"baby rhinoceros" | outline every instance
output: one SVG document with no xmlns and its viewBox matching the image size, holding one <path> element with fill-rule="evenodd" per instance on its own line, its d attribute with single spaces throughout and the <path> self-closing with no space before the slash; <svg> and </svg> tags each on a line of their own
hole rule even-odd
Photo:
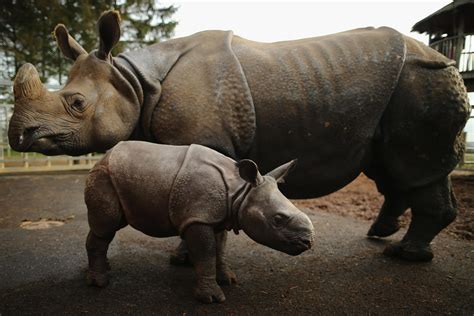
<svg viewBox="0 0 474 316">
<path fill-rule="evenodd" d="M 86 244 L 89 261 L 88 284 L 102 287 L 108 284 L 107 272 L 108 266 L 106 255 L 108 247 L 116 232 L 128 224 L 146 234 L 155 237 L 165 237 L 179 235 L 185 240 L 197 275 L 197 284 L 194 292 L 197 300 L 208 303 L 225 301 L 225 297 L 218 284 L 230 284 L 236 281 L 235 275 L 226 264 L 224 253 L 227 229 L 237 233 L 240 229 L 257 242 L 291 255 L 297 255 L 311 248 L 314 236 L 313 226 L 309 218 L 292 204 L 279 190 L 277 186 L 294 165 L 295 161 L 289 162 L 262 176 L 254 162 L 250 160 L 235 161 L 211 149 L 199 145 L 183 146 L 160 145 L 137 141 L 120 142 L 101 159 L 90 172 L 86 184 L 85 193 L 90 229 Z"/>
</svg>

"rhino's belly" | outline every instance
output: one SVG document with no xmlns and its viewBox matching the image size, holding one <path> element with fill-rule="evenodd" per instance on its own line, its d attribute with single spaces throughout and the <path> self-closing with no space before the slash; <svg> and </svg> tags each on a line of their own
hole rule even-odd
<svg viewBox="0 0 474 316">
<path fill-rule="evenodd" d="M 257 131 L 256 154 L 254 158 L 262 170 L 266 172 L 283 163 L 292 159 L 298 159 L 298 164 L 289 176 L 281 189 L 290 198 L 307 198 L 321 196 L 335 191 L 343 187 L 355 179 L 370 161 L 374 128 L 368 128 L 366 137 L 357 136 L 357 131 L 345 126 L 340 122 L 329 119 L 321 122 L 322 127 L 318 129 L 319 120 L 316 116 L 312 127 L 306 127 L 299 121 L 286 121 L 275 128 L 271 128 L 271 121 L 264 125 L 264 120 L 260 121 L 261 125 Z"/>
</svg>

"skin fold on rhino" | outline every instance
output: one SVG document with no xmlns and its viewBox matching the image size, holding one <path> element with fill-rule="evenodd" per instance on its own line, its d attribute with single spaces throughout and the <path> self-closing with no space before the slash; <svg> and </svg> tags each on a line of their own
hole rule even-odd
<svg viewBox="0 0 474 316">
<path fill-rule="evenodd" d="M 44 89 L 33 66 L 28 63 L 19 69 L 14 86 L 15 106 L 9 129 L 9 141 L 14 150 L 76 155 L 96 151 L 105 151 L 122 140 L 133 139 L 174 145 L 199 144 L 212 148 L 234 159 L 249 158 L 257 162 L 263 172 L 297 156 L 300 165 L 280 188 L 290 198 L 318 197 L 335 191 L 349 183 L 362 172 L 375 181 L 385 200 L 378 217 L 369 230 L 369 236 L 387 237 L 399 230 L 398 217 L 410 207 L 413 215 L 409 230 L 401 241 L 388 246 L 384 253 L 410 260 L 432 260 L 430 241 L 456 217 L 456 205 L 449 178 L 450 173 L 463 155 L 462 130 L 468 118 L 470 109 L 462 79 L 452 61 L 428 47 L 389 28 L 365 28 L 319 37 L 286 42 L 264 43 L 253 42 L 223 31 L 207 31 L 157 44 L 113 57 L 110 52 L 120 38 L 119 14 L 109 10 L 98 21 L 99 49 L 88 53 L 70 36 L 64 25 L 58 25 L 53 33 L 64 56 L 74 60 L 65 88 L 57 92 L 49 92 Z"/>
<path fill-rule="evenodd" d="M 297 255 L 311 248 L 314 238 L 314 228 L 309 218 L 292 204 L 278 189 L 277 182 L 281 182 L 296 162 L 291 161 L 262 176 L 255 163 L 250 160 L 242 160 L 237 163 L 232 159 L 202 145 L 180 146 L 161 145 L 138 141 L 121 142 L 108 152 L 91 170 L 86 182 L 85 194 L 90 230 L 86 244 L 89 260 L 88 283 L 102 287 L 107 285 L 107 249 L 117 230 L 129 225 L 148 235 L 156 237 L 181 236 L 187 243 L 197 276 L 195 295 L 198 300 L 208 303 L 225 301 L 225 296 L 217 283 L 227 284 L 236 283 L 236 276 L 227 266 L 224 255 L 226 239 L 225 229 L 237 232 L 241 229 L 255 241 L 291 255 Z"/>
</svg>

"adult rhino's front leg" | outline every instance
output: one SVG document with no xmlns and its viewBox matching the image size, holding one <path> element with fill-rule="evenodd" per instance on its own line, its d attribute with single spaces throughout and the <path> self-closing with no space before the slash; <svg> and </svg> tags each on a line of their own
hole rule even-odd
<svg viewBox="0 0 474 316">
<path fill-rule="evenodd" d="M 186 230 L 184 234 L 184 238 L 189 251 L 190 258 L 195 268 L 197 280 L 196 286 L 194 290 L 194 296 L 200 301 L 204 303 L 221 302 L 225 301 L 225 295 L 216 281 L 216 240 L 213 228 L 207 225 L 199 224 L 191 224 Z"/>
</svg>

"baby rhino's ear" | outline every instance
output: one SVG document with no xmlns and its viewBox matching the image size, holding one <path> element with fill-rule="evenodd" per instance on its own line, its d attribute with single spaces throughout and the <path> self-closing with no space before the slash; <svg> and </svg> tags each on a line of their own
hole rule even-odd
<svg viewBox="0 0 474 316">
<path fill-rule="evenodd" d="M 259 172 L 257 165 L 253 161 L 248 159 L 243 159 L 245 160 L 240 160 L 237 164 L 241 178 L 248 182 L 254 186 L 256 186 L 263 182 L 263 178 Z"/>
<path fill-rule="evenodd" d="M 297 158 L 289 162 L 282 165 L 278 167 L 266 174 L 268 176 L 270 176 L 274 178 L 277 182 L 278 183 L 284 183 L 285 178 L 289 172 L 293 169 L 297 162 Z"/>
</svg>

